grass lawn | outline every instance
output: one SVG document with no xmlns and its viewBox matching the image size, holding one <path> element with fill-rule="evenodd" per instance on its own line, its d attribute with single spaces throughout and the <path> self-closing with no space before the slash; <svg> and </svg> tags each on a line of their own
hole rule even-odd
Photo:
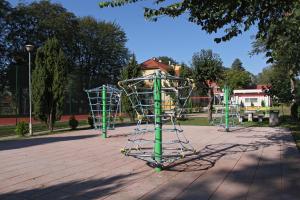
<svg viewBox="0 0 300 200">
<path fill-rule="evenodd" d="M 15 125 L 10 125 L 6 126 L 0 126 L 0 137 L 3 137 L 12 136 L 16 135 L 15 130 Z M 33 133 L 37 132 L 48 131 L 48 130 L 47 126 L 43 123 L 39 123 L 37 124 L 33 124 Z M 54 131 L 60 129 L 70 128 L 68 122 L 56 122 L 54 126 Z M 79 125 L 77 126 L 83 126 L 88 125 L 87 120 L 81 120 L 83 121 L 79 121 Z"/>
<path fill-rule="evenodd" d="M 180 125 L 187 125 L 204 126 L 212 126 L 212 124 L 207 121 L 209 120 L 205 117 L 197 117 L 193 118 L 190 118 L 186 120 L 179 120 Z M 246 121 L 241 124 L 236 120 L 235 123 L 236 124 L 240 126 L 250 127 L 265 127 L 269 126 L 269 124 L 268 120 L 265 120 L 262 122 L 255 121 L 251 122 Z M 170 124 L 169 122 L 168 124 Z"/>
<path fill-rule="evenodd" d="M 54 125 L 54 132 L 51 133 L 48 131 L 48 127 L 43 123 L 41 123 L 33 124 L 33 134 L 39 135 L 52 134 L 56 133 L 54 134 L 60 133 L 71 130 L 69 126 L 68 122 L 56 122 Z M 0 126 L 0 138 L 3 138 L 11 136 L 17 136 L 15 132 L 15 125 L 7 125 L 3 126 Z M 84 128 L 84 129 L 89 128 L 89 126 L 87 120 L 79 120 L 78 128 L 76 129 L 81 130 Z M 116 127 L 120 126 L 124 126 L 133 125 L 137 123 L 132 123 L 128 120 L 130 119 L 126 119 L 121 122 L 117 120 L 116 123 Z M 62 129 L 67 129 L 65 130 L 60 130 Z M 41 132 L 45 132 L 46 133 L 41 133 Z"/>
<path fill-rule="evenodd" d="M 179 121 L 179 124 L 182 125 L 186 125 L 205 126 L 210 126 L 209 122 L 208 122 L 207 118 L 203 117 L 197 117 L 195 118 L 190 118 L 186 120 Z M 0 137 L 16 136 L 15 129 L 15 125 L 10 125 L 6 126 L 0 126 Z M 48 131 L 48 129 L 46 125 L 42 123 L 38 123 L 40 124 L 33 124 L 33 133 Z M 68 129 L 69 127 L 68 122 L 56 122 L 54 126 L 54 132 L 55 130 L 64 129 Z M 121 126 L 134 125 L 137 123 L 132 123 L 128 121 L 130 120 L 125 120 L 121 122 L 119 121 L 116 122 L 116 127 Z M 83 121 L 79 121 L 79 127 L 82 126 L 86 126 L 88 125 L 87 120 L 81 120 Z M 167 124 L 171 124 L 169 121 Z"/>
<path fill-rule="evenodd" d="M 190 118 L 186 120 L 180 120 L 178 121 L 180 125 L 188 125 L 203 126 L 211 126 L 211 124 L 209 123 L 207 118 L 205 117 L 196 117 L 194 118 Z M 170 124 L 169 122 L 168 124 Z"/>
<path fill-rule="evenodd" d="M 269 125 L 269 121 L 267 120 L 263 120 L 262 122 L 254 121 L 251 122 L 247 121 L 243 122 L 241 125 L 241 126 L 250 127 L 268 127 Z"/>
</svg>

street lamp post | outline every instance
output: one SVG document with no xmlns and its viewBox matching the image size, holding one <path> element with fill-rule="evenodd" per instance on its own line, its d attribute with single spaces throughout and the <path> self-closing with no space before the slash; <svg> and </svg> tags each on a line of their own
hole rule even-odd
<svg viewBox="0 0 300 200">
<path fill-rule="evenodd" d="M 32 105 L 31 96 L 32 98 L 31 89 L 31 53 L 33 50 L 34 46 L 29 44 L 25 46 L 29 56 L 29 116 L 30 114 L 29 119 L 30 117 L 29 122 L 29 132 L 30 136 L 34 135 L 32 133 Z"/>
</svg>

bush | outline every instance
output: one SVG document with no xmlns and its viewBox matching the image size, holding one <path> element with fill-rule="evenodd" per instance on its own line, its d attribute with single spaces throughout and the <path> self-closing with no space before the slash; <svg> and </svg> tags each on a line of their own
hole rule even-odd
<svg viewBox="0 0 300 200">
<path fill-rule="evenodd" d="M 298 119 L 298 105 L 295 101 L 294 104 L 293 102 L 290 109 L 291 111 L 291 117 L 294 119 Z"/>
<path fill-rule="evenodd" d="M 188 104 L 188 111 L 189 113 L 193 113 L 193 106 L 191 101 L 189 101 Z"/>
<path fill-rule="evenodd" d="M 261 102 L 261 107 L 265 107 L 265 101 L 263 99 Z"/>
<path fill-rule="evenodd" d="M 72 130 L 76 129 L 78 125 L 78 121 L 76 119 L 74 115 L 72 115 L 69 120 L 69 125 Z"/>
<path fill-rule="evenodd" d="M 25 136 L 29 131 L 29 127 L 28 123 L 24 122 L 19 122 L 16 126 L 16 127 L 15 131 L 18 136 Z"/>
<path fill-rule="evenodd" d="M 89 116 L 88 119 L 88 123 L 90 126 L 90 128 L 94 128 L 94 122 L 92 116 Z"/>
<path fill-rule="evenodd" d="M 124 121 L 124 117 L 120 115 L 119 118 L 119 120 L 122 124 Z"/>
<path fill-rule="evenodd" d="M 244 108 L 244 104 L 242 100 L 241 99 L 240 106 L 242 108 Z"/>
</svg>

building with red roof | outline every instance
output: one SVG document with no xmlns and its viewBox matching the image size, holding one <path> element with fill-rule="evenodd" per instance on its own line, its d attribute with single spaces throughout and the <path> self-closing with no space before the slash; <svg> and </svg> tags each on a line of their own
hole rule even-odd
<svg viewBox="0 0 300 200">
<path fill-rule="evenodd" d="M 271 106 L 272 103 L 270 95 L 268 95 L 268 91 L 270 88 L 270 86 L 268 85 L 257 85 L 255 86 L 250 88 L 244 89 L 238 89 L 233 91 L 233 96 L 232 100 L 237 104 L 242 104 L 247 107 L 250 106 L 254 106 L 259 107 L 264 106 L 268 107 Z"/>
<path fill-rule="evenodd" d="M 160 69 L 163 73 L 169 73 L 172 71 L 174 71 L 176 76 L 178 76 L 180 72 L 180 67 L 182 66 L 176 65 L 172 65 L 171 63 L 168 65 L 164 63 L 162 63 L 162 61 L 154 57 L 154 58 L 149 59 L 140 64 L 141 68 L 143 72 L 143 75 L 148 75 L 154 73 L 156 70 Z"/>
</svg>

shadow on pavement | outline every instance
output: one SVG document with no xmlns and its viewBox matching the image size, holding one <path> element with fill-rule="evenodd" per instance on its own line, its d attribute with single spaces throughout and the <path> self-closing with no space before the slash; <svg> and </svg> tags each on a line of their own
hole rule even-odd
<svg viewBox="0 0 300 200">
<path fill-rule="evenodd" d="M 221 159 L 222 157 L 239 153 L 249 151 L 254 151 L 262 147 L 262 146 L 266 146 L 270 145 L 266 143 L 262 143 L 256 142 L 258 143 L 253 143 L 248 145 L 242 144 L 225 143 L 215 144 L 211 144 L 206 146 L 195 154 L 187 157 L 186 158 L 176 162 L 170 164 L 170 165 L 166 166 L 166 170 L 173 171 L 197 171 L 206 170 L 213 167 L 217 161 Z"/>
<path fill-rule="evenodd" d="M 0 195 L 0 199 L 18 199 L 22 200 L 33 199 L 45 200 L 47 199 L 51 200 L 72 199 L 97 199 L 105 196 L 114 194 L 128 183 L 127 178 L 134 179 L 139 179 L 134 177 L 139 173 L 128 173 L 124 174 L 120 174 L 112 176 L 95 179 L 88 179 L 77 181 L 73 181 L 54 185 L 48 186 L 41 185 L 40 187 L 32 189 L 26 190 L 18 190 L 14 192 L 5 193 Z"/>
<path fill-rule="evenodd" d="M 54 136 L 49 137 L 45 137 L 33 138 L 21 140 L 17 140 L 1 141 L 0 144 L 0 150 L 7 150 L 23 148 L 39 145 L 47 144 L 50 143 L 67 141 L 76 140 L 86 139 L 89 138 L 96 137 L 99 135 L 94 134 L 92 135 L 88 135 L 70 136 L 62 136 L 52 137 Z"/>
</svg>

